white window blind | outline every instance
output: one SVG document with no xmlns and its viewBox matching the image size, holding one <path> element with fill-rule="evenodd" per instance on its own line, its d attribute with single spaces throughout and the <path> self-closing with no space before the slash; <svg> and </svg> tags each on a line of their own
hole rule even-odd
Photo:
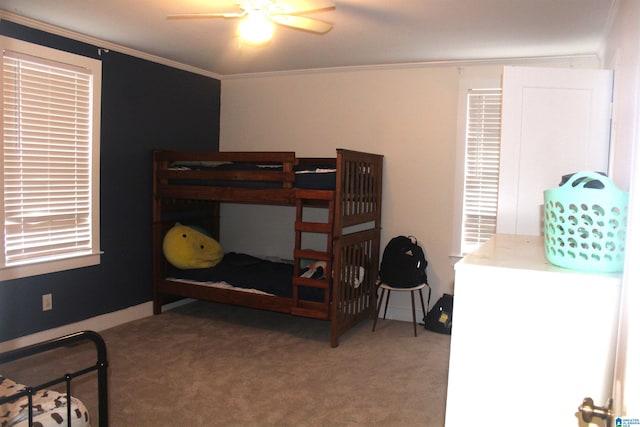
<svg viewBox="0 0 640 427">
<path fill-rule="evenodd" d="M 495 233 L 496 229 L 500 152 L 501 98 L 501 89 L 471 89 L 467 95 L 467 120 L 465 142 L 465 157 L 464 180 L 463 211 L 461 241 L 461 249 L 463 254 L 471 252 Z"/>
<path fill-rule="evenodd" d="M 2 268 L 94 254 L 98 252 L 96 230 L 97 217 L 94 187 L 94 131 L 93 75 L 91 69 L 4 49 L 3 53 L 2 76 L 3 164 L 2 168 L 3 246 Z"/>
</svg>

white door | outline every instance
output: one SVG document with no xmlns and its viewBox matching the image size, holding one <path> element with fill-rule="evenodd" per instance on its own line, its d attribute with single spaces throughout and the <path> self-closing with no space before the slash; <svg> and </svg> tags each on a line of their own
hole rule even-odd
<svg viewBox="0 0 640 427">
<path fill-rule="evenodd" d="M 625 267 L 621 287 L 621 296 L 617 348 L 613 383 L 612 398 L 613 402 L 611 426 L 623 425 L 629 425 L 625 419 L 640 420 L 640 285 L 640 264 L 638 260 L 640 256 L 640 148 L 640 117 L 636 117 L 636 137 L 634 154 L 632 159 L 629 212 L 628 218 L 627 239 Z M 598 401 L 592 396 L 586 396 L 594 399 L 594 405 L 606 410 L 607 402 L 603 401 Z"/>
<path fill-rule="evenodd" d="M 535 235 L 542 235 L 542 217 L 543 191 L 558 186 L 563 175 L 584 170 L 607 172 L 608 162 L 613 73 L 609 70 L 518 67 L 505 67 L 503 74 L 503 102 L 497 228 L 497 233 Z"/>
<path fill-rule="evenodd" d="M 640 265 L 637 260 L 640 259 L 640 240 L 638 235 L 640 227 L 640 190 L 636 184 L 640 184 L 640 176 L 636 168 L 634 183 L 632 190 L 632 199 L 629 232 L 635 231 L 628 240 L 625 271 L 622 283 L 617 353 L 612 395 L 613 401 L 613 413 L 615 417 L 624 417 L 640 419 L 640 286 Z"/>
</svg>

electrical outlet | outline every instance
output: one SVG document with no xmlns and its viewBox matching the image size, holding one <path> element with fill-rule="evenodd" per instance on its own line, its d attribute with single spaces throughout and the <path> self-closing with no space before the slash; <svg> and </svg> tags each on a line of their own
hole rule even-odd
<svg viewBox="0 0 640 427">
<path fill-rule="evenodd" d="M 52 310 L 53 306 L 52 305 L 52 294 L 50 293 L 42 295 L 42 309 L 43 311 L 47 311 Z"/>
</svg>

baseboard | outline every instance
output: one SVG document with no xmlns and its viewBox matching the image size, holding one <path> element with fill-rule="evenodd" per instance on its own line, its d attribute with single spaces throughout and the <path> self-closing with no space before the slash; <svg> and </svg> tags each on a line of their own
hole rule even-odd
<svg viewBox="0 0 640 427">
<path fill-rule="evenodd" d="M 118 311 L 97 316 L 74 323 L 36 333 L 0 343 L 0 353 L 45 341 L 79 331 L 86 330 L 92 330 L 98 332 L 135 320 L 153 315 L 153 304 L 151 301 L 124 309 Z"/>
</svg>

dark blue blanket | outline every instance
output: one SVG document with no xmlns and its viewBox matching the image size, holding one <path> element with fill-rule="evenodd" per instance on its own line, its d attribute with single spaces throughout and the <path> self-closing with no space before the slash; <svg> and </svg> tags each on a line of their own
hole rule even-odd
<svg viewBox="0 0 640 427">
<path fill-rule="evenodd" d="M 174 278 L 194 280 L 204 282 L 208 281 L 213 282 L 223 281 L 233 286 L 238 287 L 256 289 L 275 295 L 285 297 L 292 297 L 292 286 L 293 264 L 280 262 L 274 262 L 262 259 L 245 254 L 231 252 L 226 254 L 221 262 L 213 268 L 183 270 L 171 267 L 169 276 Z M 323 298 L 323 290 L 303 287 L 300 291 L 300 298 L 320 302 Z"/>
</svg>

